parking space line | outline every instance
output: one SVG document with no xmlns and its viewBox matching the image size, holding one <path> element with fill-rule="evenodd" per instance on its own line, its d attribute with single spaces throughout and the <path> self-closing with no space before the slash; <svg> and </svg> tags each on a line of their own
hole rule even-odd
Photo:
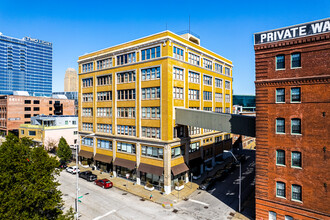
<svg viewBox="0 0 330 220">
<path fill-rule="evenodd" d="M 187 200 L 195 203 L 201 204 L 205 206 L 209 206 L 209 204 L 199 201 L 191 199 Z"/>
<path fill-rule="evenodd" d="M 111 210 L 113 211 L 110 211 L 107 213 L 101 216 L 99 216 L 93 219 L 94 220 L 98 220 L 102 218 L 115 212 L 117 211 L 115 210 Z"/>
</svg>

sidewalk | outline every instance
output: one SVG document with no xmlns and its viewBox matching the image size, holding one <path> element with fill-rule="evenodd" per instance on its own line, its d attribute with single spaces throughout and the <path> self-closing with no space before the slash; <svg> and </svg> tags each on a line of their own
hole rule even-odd
<svg viewBox="0 0 330 220">
<path fill-rule="evenodd" d="M 113 177 L 111 178 L 109 173 L 103 173 L 101 174 L 99 170 L 93 170 L 89 167 L 90 168 L 85 168 L 79 165 L 80 172 L 88 170 L 93 172 L 93 174 L 97 175 L 99 179 L 107 178 L 113 182 L 113 186 L 124 191 L 135 195 L 140 197 L 145 200 L 149 200 L 162 205 L 165 206 L 177 203 L 187 198 L 200 186 L 195 183 L 187 182 L 181 191 L 173 190 L 171 194 L 167 195 L 163 195 L 160 191 L 156 190 L 150 191 L 146 190 L 143 185 L 136 185 L 135 183 L 119 177 Z M 67 166 L 75 166 L 75 163 L 71 163 Z M 152 200 L 150 197 L 152 194 Z"/>
</svg>

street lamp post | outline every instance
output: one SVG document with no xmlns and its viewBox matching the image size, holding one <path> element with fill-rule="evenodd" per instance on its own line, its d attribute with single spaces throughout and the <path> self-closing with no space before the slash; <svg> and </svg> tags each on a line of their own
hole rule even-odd
<svg viewBox="0 0 330 220">
<path fill-rule="evenodd" d="M 95 134 L 96 133 L 91 133 L 93 134 L 90 134 L 84 137 L 80 140 L 79 140 L 77 145 L 76 146 L 76 170 L 77 168 L 76 173 L 76 197 L 75 201 L 76 215 L 76 219 L 78 220 L 79 218 L 78 199 L 79 195 L 79 187 L 78 182 L 79 178 L 77 177 L 79 177 L 78 168 L 78 157 L 79 147 L 80 141 L 81 141 L 86 138 L 90 136 L 94 136 Z M 79 135 L 78 133 L 78 140 L 80 136 Z"/>
<path fill-rule="evenodd" d="M 234 154 L 230 151 L 226 150 L 222 151 L 224 152 L 231 153 L 231 154 L 235 160 L 235 161 L 239 163 L 239 193 L 238 197 L 239 201 L 239 212 L 241 212 L 241 162 L 237 160 L 237 159 Z"/>
</svg>

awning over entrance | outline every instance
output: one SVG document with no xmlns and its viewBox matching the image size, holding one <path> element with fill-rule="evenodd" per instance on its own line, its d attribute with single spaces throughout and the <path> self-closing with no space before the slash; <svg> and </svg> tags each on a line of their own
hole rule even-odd
<svg viewBox="0 0 330 220">
<path fill-rule="evenodd" d="M 86 151 L 82 150 L 79 151 L 79 156 L 81 156 L 87 158 L 92 158 L 93 156 L 93 152 Z"/>
<path fill-rule="evenodd" d="M 113 158 L 112 157 L 112 156 L 105 155 L 101 154 L 97 154 L 94 156 L 94 160 L 100 161 L 106 163 L 111 163 Z"/>
<path fill-rule="evenodd" d="M 171 167 L 172 172 L 174 176 L 175 176 L 184 172 L 188 171 L 189 169 L 185 163 L 183 163 L 178 165 L 177 165 L 173 167 Z"/>
<path fill-rule="evenodd" d="M 136 162 L 134 161 L 132 161 L 120 158 L 116 158 L 113 164 L 117 166 L 121 166 L 132 170 L 133 169 L 135 168 Z"/>
<path fill-rule="evenodd" d="M 163 167 L 160 167 L 147 164 L 143 163 L 140 163 L 139 168 L 138 166 L 138 171 L 142 172 L 149 173 L 159 176 L 162 176 L 164 169 Z"/>
</svg>

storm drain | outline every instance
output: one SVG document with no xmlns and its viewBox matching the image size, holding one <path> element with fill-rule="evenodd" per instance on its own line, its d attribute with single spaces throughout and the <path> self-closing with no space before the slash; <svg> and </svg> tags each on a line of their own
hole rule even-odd
<svg viewBox="0 0 330 220">
<path fill-rule="evenodd" d="M 179 211 L 176 209 L 175 209 L 171 212 L 176 213 Z"/>
<path fill-rule="evenodd" d="M 229 215 L 232 216 L 236 215 L 235 214 L 231 212 Z"/>
<path fill-rule="evenodd" d="M 204 209 L 208 209 L 208 206 L 204 206 Z"/>
<path fill-rule="evenodd" d="M 68 194 L 63 194 L 63 196 L 68 196 Z"/>
<path fill-rule="evenodd" d="M 122 193 L 122 195 L 127 195 L 127 193 Z"/>
<path fill-rule="evenodd" d="M 145 201 L 145 199 L 143 198 L 141 198 L 140 201 Z"/>
<path fill-rule="evenodd" d="M 182 199 L 185 201 L 186 201 L 190 200 L 187 198 Z"/>
</svg>

